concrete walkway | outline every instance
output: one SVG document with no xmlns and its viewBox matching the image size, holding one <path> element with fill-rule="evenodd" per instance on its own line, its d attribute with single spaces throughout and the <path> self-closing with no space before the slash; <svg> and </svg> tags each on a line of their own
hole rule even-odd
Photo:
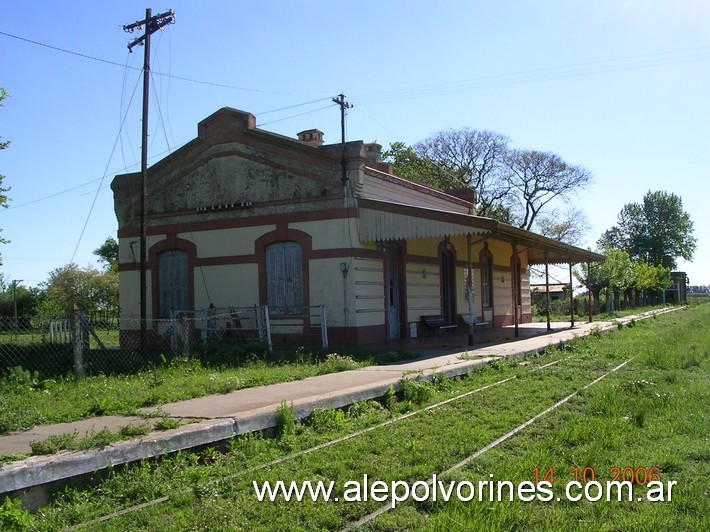
<svg viewBox="0 0 710 532">
<path fill-rule="evenodd" d="M 151 433 L 146 436 L 83 452 L 62 452 L 55 455 L 32 457 L 0 466 L 0 493 L 24 494 L 30 488 L 88 474 L 110 467 L 177 451 L 216 443 L 243 434 L 276 426 L 275 415 L 282 401 L 292 404 L 297 418 L 305 417 L 316 408 L 340 408 L 359 401 L 381 397 L 391 385 L 397 389 L 402 378 L 439 373 L 452 377 L 469 373 L 496 359 L 520 357 L 588 334 L 593 330 L 615 328 L 617 324 L 610 322 L 581 323 L 572 329 L 568 323 L 554 323 L 551 332 L 547 332 L 545 322 L 520 325 L 520 338 L 512 340 L 512 329 L 494 330 L 490 343 L 462 348 L 460 338 L 446 336 L 427 341 L 413 341 L 405 347 L 421 352 L 420 358 L 390 364 L 308 378 L 303 380 L 245 389 L 222 395 L 214 395 L 164 405 L 160 408 L 172 418 L 193 421 L 176 429 Z M 30 454 L 30 441 L 46 439 L 50 436 L 77 432 L 80 437 L 92 431 L 108 430 L 115 432 L 130 423 L 145 423 L 141 417 L 103 416 L 70 423 L 40 426 L 26 431 L 0 436 L 0 454 Z M 618 319 L 622 323 L 646 318 L 655 313 L 677 309 L 671 308 Z M 31 506 L 41 505 L 44 500 L 36 500 Z M 145 409 L 148 413 L 156 409 Z"/>
</svg>

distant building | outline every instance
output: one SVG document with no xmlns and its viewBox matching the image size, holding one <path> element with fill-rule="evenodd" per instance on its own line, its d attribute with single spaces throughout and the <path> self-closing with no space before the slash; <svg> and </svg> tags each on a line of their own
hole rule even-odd
<svg viewBox="0 0 710 532">
<path fill-rule="evenodd" d="M 529 266 L 547 263 L 565 264 L 603 260 L 604 256 L 476 215 L 472 192 L 443 191 L 395 176 L 390 165 L 381 162 L 381 145 L 356 141 L 325 145 L 322 132 L 314 128 L 291 138 L 258 129 L 253 114 L 225 107 L 199 123 L 197 137 L 149 169 L 147 204 L 147 313 L 150 320 L 170 318 L 172 311 L 267 305 L 275 319 L 288 322 L 293 343 L 313 331 L 309 320 L 303 317 L 302 308 L 324 306 L 327 311 L 327 332 L 332 344 L 376 344 L 417 334 L 424 315 L 441 315 L 445 324 L 460 324 L 462 315 L 471 313 L 497 327 L 531 321 Z M 137 173 L 115 176 L 112 187 L 118 223 L 121 321 L 123 338 L 139 336 L 140 293 L 138 252 L 141 176 Z M 148 329 L 153 337 L 161 335 L 160 327 L 152 322 Z"/>
<path fill-rule="evenodd" d="M 549 284 L 549 301 L 564 300 L 568 299 L 569 289 L 570 284 Z M 534 304 L 544 304 L 545 300 L 545 295 L 547 291 L 547 287 L 545 283 L 532 283 L 530 286 Z"/>
<path fill-rule="evenodd" d="M 673 283 L 664 293 L 664 302 L 684 303 L 687 302 L 687 286 L 688 282 L 686 272 L 681 272 L 677 271 L 675 272 L 671 272 L 671 278 Z"/>
</svg>

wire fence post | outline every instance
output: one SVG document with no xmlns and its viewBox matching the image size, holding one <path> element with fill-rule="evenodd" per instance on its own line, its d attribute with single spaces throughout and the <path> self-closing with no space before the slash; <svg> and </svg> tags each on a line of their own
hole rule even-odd
<svg viewBox="0 0 710 532">
<path fill-rule="evenodd" d="M 257 327 L 259 340 L 267 342 L 268 350 L 271 353 L 273 348 L 272 343 L 268 306 L 259 307 L 255 305 L 255 313 L 257 320 Z"/>
<path fill-rule="evenodd" d="M 186 313 L 181 313 L 179 320 L 179 334 L 181 342 L 181 352 L 182 356 L 186 358 L 190 358 L 190 330 L 188 319 Z"/>
<path fill-rule="evenodd" d="M 325 348 L 329 347 L 327 328 L 326 315 L 326 310 L 325 305 L 320 305 L 320 319 L 321 329 L 322 343 L 322 347 Z"/>
<path fill-rule="evenodd" d="M 82 378 L 84 375 L 83 355 L 84 347 L 84 337 L 83 330 L 86 327 L 82 327 L 83 316 L 77 305 L 75 303 L 72 315 L 73 349 L 74 361 L 74 371 L 76 378 Z"/>
</svg>

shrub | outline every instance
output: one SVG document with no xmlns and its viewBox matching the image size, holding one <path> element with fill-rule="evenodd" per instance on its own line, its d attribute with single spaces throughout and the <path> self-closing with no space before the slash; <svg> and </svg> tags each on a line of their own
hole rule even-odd
<svg viewBox="0 0 710 532">
<path fill-rule="evenodd" d="M 346 415 L 342 410 L 334 409 L 330 409 L 316 408 L 309 417 L 309 422 L 312 428 L 317 432 L 326 432 L 342 428 L 346 421 Z"/>
<path fill-rule="evenodd" d="M 428 381 L 420 379 L 404 379 L 402 382 L 402 388 L 405 401 L 409 401 L 414 404 L 420 405 L 430 400 L 434 391 L 434 386 Z"/>
<path fill-rule="evenodd" d="M 22 509 L 20 501 L 6 497 L 3 503 L 0 507 L 0 529 L 9 531 L 16 530 L 26 530 L 33 524 L 34 518 L 30 513 Z"/>
<path fill-rule="evenodd" d="M 289 407 L 284 399 L 281 403 L 276 412 L 276 427 L 280 436 L 286 436 L 295 434 L 295 413 L 292 403 Z"/>
<path fill-rule="evenodd" d="M 391 412 L 393 411 L 397 402 L 397 398 L 396 393 L 392 385 L 390 385 L 385 394 L 383 398 L 383 402 L 385 407 Z"/>
</svg>

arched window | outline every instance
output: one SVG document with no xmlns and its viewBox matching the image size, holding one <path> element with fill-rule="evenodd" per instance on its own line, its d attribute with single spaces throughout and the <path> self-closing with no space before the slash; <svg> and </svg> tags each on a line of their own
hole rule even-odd
<svg viewBox="0 0 710 532">
<path fill-rule="evenodd" d="M 188 263 L 188 255 L 185 251 L 174 249 L 161 252 L 158 256 L 158 280 L 159 302 L 159 318 L 166 319 L 171 317 L 171 311 L 177 311 L 190 310 Z"/>
<path fill-rule="evenodd" d="M 295 242 L 277 242 L 266 247 L 266 273 L 267 303 L 272 314 L 301 314 L 304 303 L 302 254 L 301 244 Z"/>
</svg>

